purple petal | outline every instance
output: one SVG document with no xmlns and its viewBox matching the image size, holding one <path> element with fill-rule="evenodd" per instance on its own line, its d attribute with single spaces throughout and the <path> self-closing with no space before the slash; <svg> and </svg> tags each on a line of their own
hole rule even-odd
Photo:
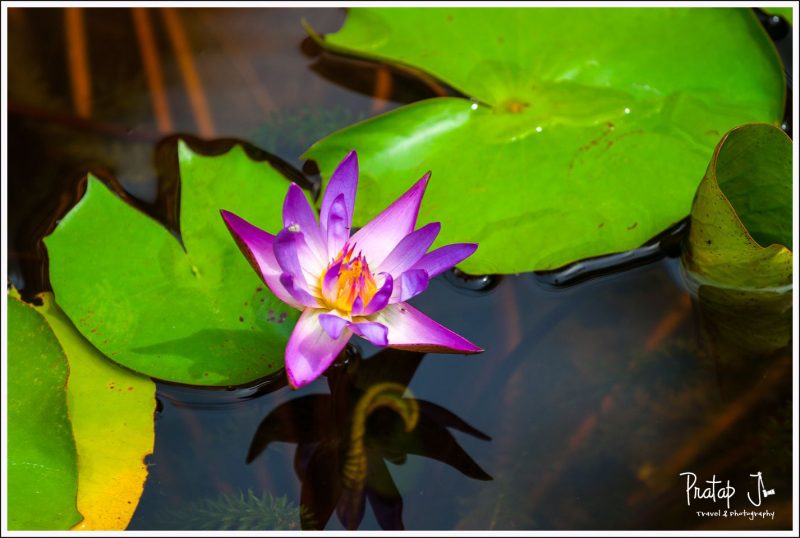
<svg viewBox="0 0 800 538">
<path fill-rule="evenodd" d="M 339 338 L 334 339 L 330 338 L 320 323 L 319 317 L 325 310 L 309 308 L 305 310 L 299 319 L 293 331 L 286 348 L 285 362 L 288 381 L 293 388 L 298 388 L 307 384 L 321 375 L 335 359 L 344 347 L 352 334 L 349 330 L 343 330 Z"/>
<path fill-rule="evenodd" d="M 355 202 L 358 179 L 358 163 L 357 156 L 355 151 L 351 151 L 341 162 L 333 173 L 327 186 L 322 201 L 320 212 L 320 222 L 323 232 L 327 229 L 331 209 L 337 198 L 342 195 L 345 209 L 344 213 L 347 229 L 351 224 Z"/>
<path fill-rule="evenodd" d="M 302 287 L 297 284 L 293 276 L 287 273 L 282 273 L 279 278 L 280 282 L 293 298 L 298 302 L 306 307 L 310 307 L 315 308 L 319 307 L 319 303 L 316 298 Z"/>
<path fill-rule="evenodd" d="M 426 271 L 422 269 L 413 269 L 403 273 L 398 280 L 389 302 L 393 304 L 398 302 L 405 301 L 423 292 L 428 287 L 430 279 Z"/>
<path fill-rule="evenodd" d="M 404 272 L 421 259 L 433 243 L 441 228 L 441 224 L 437 222 L 428 224 L 404 237 L 381 263 L 379 267 L 380 271 L 389 273 L 396 277 L 400 276 Z"/>
<path fill-rule="evenodd" d="M 251 265 L 274 295 L 284 302 L 302 311 L 303 305 L 296 301 L 279 281 L 282 270 L 275 257 L 273 249 L 274 236 L 260 229 L 234 214 L 221 209 L 221 214 L 225 223 L 239 248 Z"/>
<path fill-rule="evenodd" d="M 393 292 L 393 280 L 391 275 L 387 273 L 385 276 L 385 280 L 383 285 L 373 296 L 368 304 L 364 308 L 361 304 L 360 297 L 355 301 L 353 306 L 352 315 L 357 316 L 368 316 L 386 307 Z M 356 309 L 356 302 L 359 303 L 360 308 Z"/>
<path fill-rule="evenodd" d="M 298 244 L 302 236 L 302 232 L 294 232 L 286 228 L 284 228 L 277 234 L 273 243 L 273 250 L 277 261 L 283 272 L 290 274 L 297 279 L 302 278 L 302 270 L 299 259 L 298 250 Z"/>
<path fill-rule="evenodd" d="M 412 269 L 424 269 L 428 274 L 429 278 L 432 278 L 451 268 L 471 255 L 479 246 L 473 243 L 449 244 L 439 248 L 426 254 L 417 262 L 413 265 Z"/>
<path fill-rule="evenodd" d="M 319 319 L 321 325 L 330 338 L 335 339 L 339 338 L 342 332 L 349 322 L 341 317 L 334 314 L 320 314 Z"/>
<path fill-rule="evenodd" d="M 325 263 L 327 257 L 324 243 L 317 223 L 315 214 L 301 188 L 293 182 L 288 191 L 284 202 L 283 211 L 283 222 L 285 228 L 293 227 L 303 233 L 306 242 L 316 257 L 318 257 L 320 262 Z"/>
<path fill-rule="evenodd" d="M 420 205 L 430 174 L 429 172 L 396 201 L 357 232 L 350 240 L 350 244 L 356 244 L 373 267 L 379 267 L 381 263 L 400 241 L 407 235 L 412 232 L 416 223 Z"/>
<path fill-rule="evenodd" d="M 477 353 L 483 350 L 452 331 L 440 325 L 406 303 L 397 303 L 388 306 L 377 314 L 374 319 L 388 327 L 388 346 L 395 348 L 423 352 L 452 353 L 461 353 L 468 354 Z"/>
<path fill-rule="evenodd" d="M 323 268 L 310 252 L 310 248 L 305 242 L 303 233 L 285 228 L 277 234 L 273 243 L 273 252 L 282 272 L 292 276 L 295 286 L 308 292 L 319 292 L 319 284 L 318 280 Z"/>
<path fill-rule="evenodd" d="M 335 301 L 338 290 L 338 280 L 342 262 L 340 261 L 328 268 L 323 277 L 322 282 L 322 294 L 325 299 L 332 303 Z"/>
<path fill-rule="evenodd" d="M 377 346 L 384 347 L 388 345 L 387 335 L 388 331 L 386 326 L 377 322 L 351 322 L 347 325 L 352 332 L 364 338 Z"/>
<path fill-rule="evenodd" d="M 344 196 L 340 194 L 333 203 L 328 214 L 327 227 L 327 251 L 329 259 L 336 257 L 345 245 L 349 237 L 350 231 L 350 222 L 347 216 L 347 210 L 345 205 Z"/>
<path fill-rule="evenodd" d="M 364 305 L 360 295 L 357 295 L 353 302 L 351 309 L 351 313 L 355 312 L 357 313 L 361 313 L 364 309 Z M 361 315 L 359 314 L 352 314 L 355 315 Z"/>
</svg>

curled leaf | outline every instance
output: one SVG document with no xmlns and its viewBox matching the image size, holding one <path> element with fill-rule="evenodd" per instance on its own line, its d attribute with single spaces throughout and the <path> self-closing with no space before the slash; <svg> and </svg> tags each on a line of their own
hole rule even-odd
<svg viewBox="0 0 800 538">
<path fill-rule="evenodd" d="M 791 140 L 781 129 L 767 124 L 747 124 L 730 130 L 718 144 L 692 205 L 691 226 L 682 262 L 696 287 L 701 307 L 706 315 L 709 330 L 718 342 L 749 355 L 769 353 L 787 345 L 791 336 L 792 274 L 792 154 Z"/>
</svg>

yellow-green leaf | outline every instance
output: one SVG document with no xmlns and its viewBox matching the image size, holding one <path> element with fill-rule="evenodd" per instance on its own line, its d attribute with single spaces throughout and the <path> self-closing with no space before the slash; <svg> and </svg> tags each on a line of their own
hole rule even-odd
<svg viewBox="0 0 800 538">
<path fill-rule="evenodd" d="M 147 475 L 144 457 L 152 452 L 154 443 L 155 385 L 152 380 L 117 365 L 104 356 L 82 336 L 53 300 L 52 294 L 42 294 L 43 305 L 36 308 L 46 319 L 67 355 L 70 371 L 67 391 L 68 403 L 78 455 L 78 508 L 85 519 L 73 528 L 79 530 L 125 530 L 137 506 Z"/>
</svg>

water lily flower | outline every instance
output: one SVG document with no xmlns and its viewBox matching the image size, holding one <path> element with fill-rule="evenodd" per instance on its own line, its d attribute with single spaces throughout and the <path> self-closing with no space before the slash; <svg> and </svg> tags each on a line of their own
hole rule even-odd
<svg viewBox="0 0 800 538">
<path fill-rule="evenodd" d="M 431 173 L 424 176 L 404 194 L 354 235 L 350 235 L 358 178 L 357 154 L 352 150 L 332 174 L 323 197 L 318 221 L 301 188 L 293 183 L 288 190 L 283 207 L 283 228 L 274 236 L 224 209 L 221 214 L 240 249 L 271 291 L 282 301 L 303 312 L 289 340 L 285 354 L 285 365 L 289 383 L 296 389 L 324 374 L 354 333 L 378 346 L 425 352 L 472 354 L 484 351 L 475 345 L 429 318 L 405 302 L 426 289 L 430 279 L 470 256 L 477 248 L 476 244 L 452 244 L 428 252 L 440 229 L 440 223 L 431 223 L 415 230 L 420 204 Z"/>
</svg>

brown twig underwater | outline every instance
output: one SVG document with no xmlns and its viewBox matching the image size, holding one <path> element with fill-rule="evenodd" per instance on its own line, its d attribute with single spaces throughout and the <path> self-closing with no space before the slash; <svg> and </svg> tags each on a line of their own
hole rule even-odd
<svg viewBox="0 0 800 538">
<path fill-rule="evenodd" d="M 64 12 L 65 34 L 67 55 L 74 110 L 77 116 L 88 119 L 91 115 L 91 81 L 84 20 L 83 8 L 65 8 Z"/>
<path fill-rule="evenodd" d="M 691 300 L 688 293 L 684 293 L 680 295 L 678 304 L 663 317 L 648 337 L 645 343 L 645 349 L 648 351 L 654 351 L 679 327 L 681 323 L 691 311 Z"/>
<path fill-rule="evenodd" d="M 145 74 L 146 80 L 153 104 L 153 109 L 159 131 L 165 134 L 170 133 L 173 129 L 173 125 L 163 79 L 161 73 L 160 61 L 148 9 L 136 7 L 131 9 L 133 21 Z"/>
<path fill-rule="evenodd" d="M 225 54 L 231 61 L 233 66 L 242 78 L 244 83 L 244 88 L 251 93 L 254 101 L 264 115 L 268 115 L 274 111 L 276 107 L 274 100 L 260 78 L 256 69 L 246 56 L 245 51 L 224 31 L 214 31 L 218 29 L 213 13 L 204 10 L 198 13 L 209 37 L 213 38 L 223 50 Z"/>
<path fill-rule="evenodd" d="M 173 8 L 162 8 L 161 12 L 163 20 L 167 30 L 168 36 L 174 50 L 180 72 L 188 93 L 190 105 L 194 115 L 199 135 L 209 138 L 215 136 L 215 129 L 210 111 L 198 72 L 192 57 L 192 51 L 177 10 Z"/>
<path fill-rule="evenodd" d="M 384 66 L 379 66 L 375 72 L 375 82 L 372 106 L 372 111 L 376 113 L 381 112 L 387 107 L 387 102 L 390 98 L 392 91 L 393 80 L 392 75 L 388 67 Z"/>
</svg>

